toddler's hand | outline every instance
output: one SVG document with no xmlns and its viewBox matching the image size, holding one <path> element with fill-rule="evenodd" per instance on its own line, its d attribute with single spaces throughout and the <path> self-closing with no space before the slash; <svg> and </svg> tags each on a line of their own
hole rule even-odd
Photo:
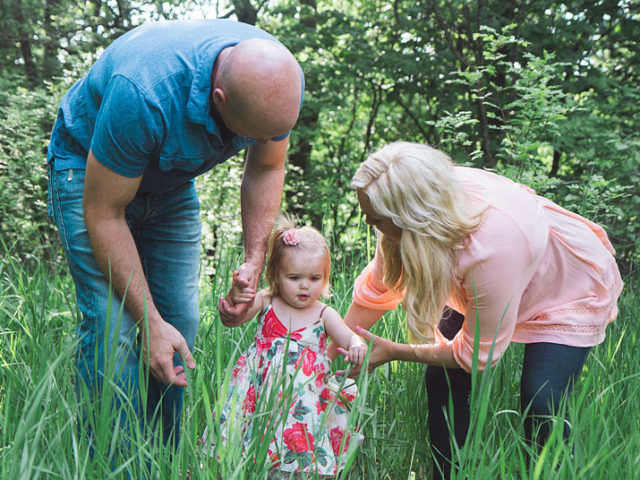
<svg viewBox="0 0 640 480">
<path fill-rule="evenodd" d="M 354 330 L 359 333 L 362 339 L 368 342 L 371 347 L 367 368 L 369 373 L 372 373 L 377 367 L 390 361 L 399 359 L 396 352 L 396 343 L 373 334 L 359 326 Z M 355 366 L 349 370 L 342 370 L 336 371 L 336 375 L 343 375 L 348 374 L 350 378 L 358 378 L 361 373 L 361 366 Z M 338 348 L 336 351 L 342 355 L 347 355 L 347 352 L 343 349 Z"/>
<path fill-rule="evenodd" d="M 219 299 L 218 309 L 222 323 L 228 327 L 233 327 L 242 323 L 242 320 L 247 310 L 253 303 L 255 299 L 256 293 L 255 289 L 251 287 L 248 283 L 240 278 L 238 270 L 233 272 L 231 288 L 225 297 Z M 236 305 L 242 305 L 237 308 Z"/>
<path fill-rule="evenodd" d="M 354 334 L 351 340 L 348 352 L 345 352 L 346 356 L 345 360 L 351 363 L 356 366 L 360 366 L 363 364 L 367 351 L 367 344 L 359 336 Z"/>
<path fill-rule="evenodd" d="M 238 270 L 234 270 L 232 278 L 232 285 L 225 299 L 232 305 L 239 303 L 251 303 L 255 298 L 256 290 L 240 279 Z"/>
</svg>

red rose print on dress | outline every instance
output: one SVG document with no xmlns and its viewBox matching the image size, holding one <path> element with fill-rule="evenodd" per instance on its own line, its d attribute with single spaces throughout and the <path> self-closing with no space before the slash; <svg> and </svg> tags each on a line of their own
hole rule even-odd
<svg viewBox="0 0 640 480">
<path fill-rule="evenodd" d="M 236 364 L 232 372 L 232 374 L 231 378 L 234 379 L 236 378 L 241 368 L 245 366 L 247 362 L 246 360 L 246 356 L 245 355 L 241 355 L 236 363 Z"/>
<path fill-rule="evenodd" d="M 265 321 L 262 328 L 261 333 L 263 337 L 268 338 L 282 337 L 287 335 L 287 330 L 284 326 L 275 315 L 275 314 L 272 308 L 270 308 L 265 317 Z"/>
<path fill-rule="evenodd" d="M 342 398 L 342 399 L 347 401 L 350 403 L 354 401 L 355 399 L 355 395 L 346 391 L 347 390 L 343 390 L 340 395 Z"/>
<path fill-rule="evenodd" d="M 334 395 L 329 388 L 324 388 L 321 392 L 320 397 L 325 401 L 331 401 L 334 397 Z"/>
<path fill-rule="evenodd" d="M 261 354 L 271 348 L 273 341 L 269 338 L 260 337 L 256 339 L 256 350 L 258 354 Z"/>
<path fill-rule="evenodd" d="M 345 390 L 342 390 L 337 399 L 336 404 L 342 408 L 346 409 L 345 402 L 349 403 L 350 404 L 355 399 L 355 395 L 350 393 Z"/>
<path fill-rule="evenodd" d="M 319 345 L 319 351 L 324 354 L 326 352 L 326 348 L 327 338 L 325 334 L 323 332 L 318 339 Z"/>
<path fill-rule="evenodd" d="M 316 365 L 316 368 L 314 369 L 317 374 L 315 381 L 315 384 L 317 388 L 322 388 L 324 384 L 325 378 L 325 374 L 324 370 L 321 365 Z"/>
<path fill-rule="evenodd" d="M 344 435 L 344 431 L 339 427 L 337 426 L 330 430 L 330 436 L 331 444 L 334 454 L 337 456 L 345 452 L 348 448 L 350 438 L 350 434 L 346 439 L 342 451 L 340 451 L 340 446 Z"/>
<path fill-rule="evenodd" d="M 280 460 L 277 453 L 269 449 L 268 451 L 268 455 L 272 463 L 272 468 L 278 468 L 280 465 Z"/>
<path fill-rule="evenodd" d="M 255 389 L 253 385 L 248 389 L 244 402 L 243 407 L 243 412 L 251 414 L 255 412 L 256 400 Z"/>
<path fill-rule="evenodd" d="M 309 376 L 314 373 L 314 365 L 316 361 L 316 353 L 308 348 L 305 348 L 300 354 L 295 364 L 296 370 L 302 363 L 302 371 L 304 375 Z"/>
<path fill-rule="evenodd" d="M 293 424 L 291 428 L 284 430 L 283 435 L 284 442 L 291 451 L 298 453 L 302 452 L 313 451 L 315 447 L 314 444 L 314 438 L 307 430 L 307 426 L 302 423 L 298 422 Z"/>
<path fill-rule="evenodd" d="M 318 402 L 316 402 L 316 407 L 317 415 L 325 411 L 334 397 L 334 395 L 328 388 L 324 388 L 320 394 L 320 398 Z"/>
</svg>

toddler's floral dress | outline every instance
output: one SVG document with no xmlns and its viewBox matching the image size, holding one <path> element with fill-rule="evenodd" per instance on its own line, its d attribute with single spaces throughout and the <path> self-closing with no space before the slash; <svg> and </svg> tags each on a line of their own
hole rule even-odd
<svg viewBox="0 0 640 480">
<path fill-rule="evenodd" d="M 213 412 L 214 422 L 220 421 L 220 437 L 205 430 L 202 442 L 213 456 L 217 437 L 223 442 L 242 446 L 246 452 L 251 442 L 262 442 L 271 437 L 268 454 L 273 466 L 284 472 L 313 472 L 319 475 L 334 475 L 344 468 L 350 442 L 362 443 L 362 437 L 358 428 L 350 423 L 351 404 L 357 393 L 356 384 L 350 379 L 340 380 L 333 375 L 326 352 L 327 338 L 321 319 L 309 326 L 290 332 L 275 314 L 270 304 L 259 318 L 258 330 L 254 342 L 238 360 L 231 374 L 226 400 L 220 413 Z"/>
</svg>

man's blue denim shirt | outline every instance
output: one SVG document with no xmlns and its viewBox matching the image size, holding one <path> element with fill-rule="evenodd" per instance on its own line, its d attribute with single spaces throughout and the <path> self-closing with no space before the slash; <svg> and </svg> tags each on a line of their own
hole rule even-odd
<svg viewBox="0 0 640 480">
<path fill-rule="evenodd" d="M 106 49 L 84 78 L 75 83 L 62 100 L 48 150 L 48 157 L 56 170 L 85 167 L 89 148 L 103 165 L 121 175 L 133 178 L 144 173 L 140 191 L 164 191 L 184 183 L 224 161 L 255 142 L 251 137 L 234 136 L 224 141 L 211 114 L 209 101 L 211 72 L 215 60 L 222 49 L 250 38 L 262 38 L 277 41 L 274 37 L 255 27 L 234 21 L 217 19 L 209 20 L 156 22 L 136 28 L 120 37 Z M 287 138 L 287 134 L 274 140 Z"/>
</svg>

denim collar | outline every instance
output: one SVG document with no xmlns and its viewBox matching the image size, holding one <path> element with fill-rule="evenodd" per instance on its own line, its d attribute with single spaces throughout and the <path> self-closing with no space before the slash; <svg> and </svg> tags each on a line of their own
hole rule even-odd
<svg viewBox="0 0 640 480">
<path fill-rule="evenodd" d="M 209 101 L 211 89 L 211 74 L 215 60 L 223 49 L 238 43 L 236 41 L 221 45 L 218 49 L 213 49 L 206 51 L 196 67 L 186 108 L 187 118 L 191 121 L 203 125 L 208 133 L 216 135 L 222 142 L 222 138 L 220 130 L 213 119 Z"/>
</svg>

